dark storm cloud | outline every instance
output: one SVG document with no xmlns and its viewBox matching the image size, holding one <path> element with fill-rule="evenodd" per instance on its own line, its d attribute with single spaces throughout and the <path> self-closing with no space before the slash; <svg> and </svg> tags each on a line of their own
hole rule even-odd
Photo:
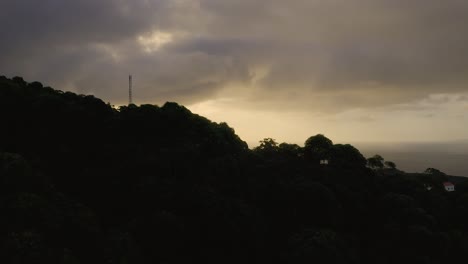
<svg viewBox="0 0 468 264">
<path fill-rule="evenodd" d="M 34 50 L 46 47 L 61 47 L 65 45 L 84 45 L 96 42 L 102 42 L 117 41 L 130 36 L 148 27 L 151 22 L 129 13 L 124 6 L 119 6 L 117 2 L 113 1 L 65 1 L 51 0 L 39 1 L 17 0 L 13 1 L 7 0 L 1 2 L 0 19 L 2 26 L 2 35 L 9 41 L 2 41 L 2 48 L 9 47 L 18 47 L 27 50 Z M 146 11 L 143 7 L 137 11 Z M 140 6 L 135 3 L 136 8 Z"/>
<path fill-rule="evenodd" d="M 463 33 L 468 21 L 468 2 L 463 0 L 410 0 L 325 0 L 265 1 L 229 0 L 103 0 L 59 1 L 7 0 L 0 3 L 0 35 L 0 73 L 10 75 L 22 75 L 31 80 L 39 80 L 60 88 L 95 94 L 113 102 L 125 102 L 126 75 L 135 74 L 135 84 L 140 101 L 161 103 L 166 100 L 179 100 L 183 103 L 191 103 L 212 98 L 226 91 L 227 87 L 238 87 L 226 94 L 243 97 L 246 105 L 281 108 L 291 107 L 321 110 L 370 107 L 409 102 L 433 93 L 467 93 L 468 75 L 468 35 Z"/>
</svg>

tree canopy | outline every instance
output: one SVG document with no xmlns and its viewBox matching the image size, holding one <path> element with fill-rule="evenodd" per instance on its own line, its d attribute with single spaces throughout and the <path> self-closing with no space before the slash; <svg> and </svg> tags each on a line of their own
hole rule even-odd
<svg viewBox="0 0 468 264">
<path fill-rule="evenodd" d="M 441 184 L 452 177 L 432 168 L 418 174 L 406 173 L 396 169 L 396 164 L 378 155 L 366 159 L 356 148 L 348 144 L 335 144 L 322 134 L 309 137 L 303 146 L 277 141 L 271 138 L 262 139 L 259 146 L 251 150 L 227 123 L 214 123 L 171 101 L 162 105 L 131 105 L 115 108 L 92 96 L 59 91 L 35 82 L 29 83 L 19 76 L 11 79 L 0 76 L 0 164 L 0 259 L 2 263 L 272 263 L 389 263 L 447 263 L 464 261 L 468 245 L 468 184 L 461 179 L 456 192 L 447 193 Z M 327 159 L 327 166 L 319 163 Z"/>
<path fill-rule="evenodd" d="M 330 158 L 331 150 L 333 146 L 333 142 L 322 134 L 317 134 L 317 135 L 309 137 L 305 142 L 304 150 L 304 154 L 306 158 L 316 163 L 321 160 L 326 160 Z"/>
</svg>

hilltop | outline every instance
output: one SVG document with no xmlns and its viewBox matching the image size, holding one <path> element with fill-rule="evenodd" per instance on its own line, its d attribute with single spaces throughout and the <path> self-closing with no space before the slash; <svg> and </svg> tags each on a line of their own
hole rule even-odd
<svg viewBox="0 0 468 264">
<path fill-rule="evenodd" d="M 468 247 L 468 185 L 461 183 L 455 192 L 447 192 L 442 188 L 426 189 L 427 182 L 438 184 L 448 177 L 435 173 L 413 175 L 402 172 L 390 163 L 386 163 L 390 168 L 377 168 L 354 147 L 348 144 L 336 144 L 323 135 L 313 135 L 305 141 L 304 146 L 279 142 L 267 137 L 252 151 L 227 123 L 214 123 L 176 103 L 167 103 L 162 106 L 150 105 L 129 105 L 115 109 L 98 98 L 56 90 L 36 82 L 29 83 L 18 77 L 12 78 L 0 77 L 0 198 L 0 260 L 5 263 L 286 263 L 447 263 L 462 260 Z"/>
</svg>

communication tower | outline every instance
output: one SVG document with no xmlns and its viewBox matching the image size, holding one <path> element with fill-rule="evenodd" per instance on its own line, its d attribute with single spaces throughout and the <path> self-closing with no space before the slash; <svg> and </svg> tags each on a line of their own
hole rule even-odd
<svg viewBox="0 0 468 264">
<path fill-rule="evenodd" d="M 132 75 L 129 75 L 129 105 L 132 104 L 133 104 L 132 97 Z"/>
</svg>

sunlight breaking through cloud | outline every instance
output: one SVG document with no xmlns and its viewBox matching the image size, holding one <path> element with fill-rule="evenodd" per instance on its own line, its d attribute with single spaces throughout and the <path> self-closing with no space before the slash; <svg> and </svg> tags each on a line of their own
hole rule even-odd
<svg viewBox="0 0 468 264">
<path fill-rule="evenodd" d="M 150 53 L 151 53 L 155 52 L 159 50 L 165 45 L 173 41 L 173 35 L 169 33 L 165 32 L 158 31 L 154 31 L 150 33 L 145 35 L 140 35 L 137 39 L 139 43 L 143 48 L 145 52 Z"/>
</svg>

